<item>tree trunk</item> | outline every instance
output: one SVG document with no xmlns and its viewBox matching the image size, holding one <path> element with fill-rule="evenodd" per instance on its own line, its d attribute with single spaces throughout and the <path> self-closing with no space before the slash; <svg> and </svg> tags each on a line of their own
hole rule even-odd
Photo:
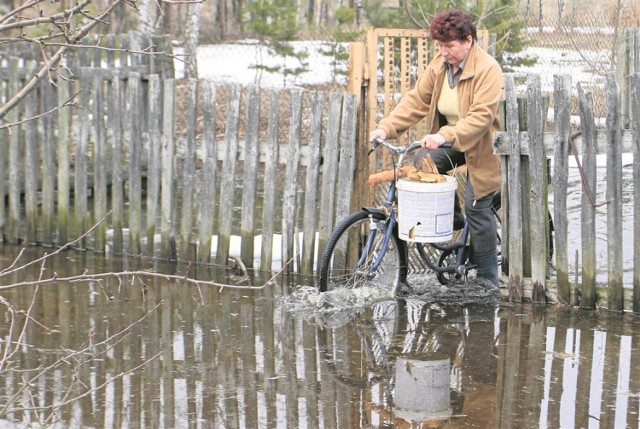
<svg viewBox="0 0 640 429">
<path fill-rule="evenodd" d="M 221 40 L 224 40 L 226 36 L 226 25 L 227 15 L 226 0 L 218 0 L 217 14 L 216 15 L 218 26 L 218 33 Z"/>
<path fill-rule="evenodd" d="M 155 7 L 156 3 L 154 0 L 140 0 L 140 16 L 138 25 L 138 29 L 142 34 L 147 35 L 151 37 L 155 36 L 155 23 L 156 11 Z"/>
<path fill-rule="evenodd" d="M 197 65 L 197 50 L 199 38 L 200 14 L 202 3 L 198 2 L 189 5 L 188 17 L 187 21 L 185 51 L 186 56 L 185 71 L 185 78 L 189 79 L 191 78 L 196 79 L 198 78 Z"/>
</svg>

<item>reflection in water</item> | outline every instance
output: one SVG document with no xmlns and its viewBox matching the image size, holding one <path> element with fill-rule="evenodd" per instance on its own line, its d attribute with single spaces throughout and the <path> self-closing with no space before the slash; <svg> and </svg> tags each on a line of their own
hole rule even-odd
<svg viewBox="0 0 640 429">
<path fill-rule="evenodd" d="M 640 378 L 632 371 L 640 365 L 638 322 L 637 316 L 551 307 L 441 304 L 423 298 L 359 300 L 342 313 L 337 305 L 328 308 L 318 294 L 293 286 L 301 279 L 287 278 L 263 290 L 238 290 L 191 286 L 158 278 L 126 277 L 121 280 L 0 289 L 0 427 L 50 426 L 182 428 L 378 427 L 507 428 L 616 428 L 639 427 Z M 138 259 L 95 258 L 90 254 L 67 252 L 54 259 L 44 270 L 66 276 L 89 268 L 92 272 L 143 269 Z M 191 275 L 223 282 L 232 282 L 226 273 L 202 270 Z M 154 271 L 185 274 L 182 267 L 155 265 Z M 25 278 L 15 275 L 1 278 L 3 286 Z M 32 279 L 41 273 L 38 265 L 28 272 Z"/>
</svg>

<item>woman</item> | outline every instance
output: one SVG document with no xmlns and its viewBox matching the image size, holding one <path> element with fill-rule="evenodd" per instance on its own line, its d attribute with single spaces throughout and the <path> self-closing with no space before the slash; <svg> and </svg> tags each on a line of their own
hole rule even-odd
<svg viewBox="0 0 640 429">
<path fill-rule="evenodd" d="M 378 129 L 371 132 L 369 138 L 394 139 L 426 116 L 429 133 L 420 140 L 422 148 L 417 157 L 425 156 L 427 149 L 441 173 L 466 163 L 468 172 L 468 183 L 465 201 L 465 211 L 470 229 L 472 248 L 479 278 L 485 278 L 495 286 L 499 287 L 497 257 L 496 222 L 491 210 L 491 203 L 494 195 L 501 187 L 500 158 L 493 153 L 493 132 L 499 128 L 498 112 L 499 104 L 503 96 L 503 73 L 497 61 L 477 45 L 476 27 L 470 16 L 458 10 L 450 10 L 435 17 L 430 26 L 430 34 L 439 48 L 439 53 L 431 62 L 413 89 L 406 93 L 390 114 L 379 122 Z M 439 148 L 443 143 L 451 143 L 452 149 Z"/>
</svg>

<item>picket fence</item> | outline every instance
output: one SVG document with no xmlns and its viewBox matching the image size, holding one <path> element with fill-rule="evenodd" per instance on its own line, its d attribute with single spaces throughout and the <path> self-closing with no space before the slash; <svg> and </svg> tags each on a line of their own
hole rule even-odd
<svg viewBox="0 0 640 429">
<path fill-rule="evenodd" d="M 5 241 L 54 246 L 71 245 L 100 251 L 226 265 L 230 257 L 248 268 L 278 268 L 286 265 L 289 270 L 312 275 L 314 255 L 331 230 L 334 220 L 349 212 L 353 176 L 356 109 L 355 97 L 345 94 L 326 94 L 295 89 L 276 91 L 230 86 L 220 87 L 203 80 L 178 81 L 143 71 L 81 67 L 73 80 L 59 80 L 55 86 L 44 82 L 5 118 L 0 155 L 0 168 L 8 173 L 0 185 L 0 192 L 7 196 L 5 205 L 0 205 L 0 226 Z M 23 83 L 37 64 L 11 57 L 0 73 L 8 95 Z M 37 118 L 41 111 L 52 112 Z"/>
<path fill-rule="evenodd" d="M 69 68 L 74 74 L 53 84 L 44 82 L 4 119 L 0 133 L 0 169 L 6 172 L 0 188 L 7 204 L 0 205 L 0 227 L 5 242 L 60 246 L 67 244 L 95 251 L 226 265 L 230 259 L 249 268 L 269 270 L 281 268 L 311 276 L 315 271 L 314 264 L 335 222 L 360 204 L 364 194 L 361 177 L 367 169 L 364 117 L 366 96 L 289 89 L 277 91 L 254 87 L 222 86 L 201 80 L 174 80 L 172 70 L 155 61 L 109 56 L 110 49 Z M 496 150 L 503 158 L 504 175 L 503 270 L 509 299 L 567 303 L 592 308 L 599 305 L 618 310 L 640 310 L 639 255 L 634 255 L 633 288 L 623 286 L 621 152 L 637 152 L 637 72 L 629 77 L 629 112 L 621 113 L 619 79 L 613 71 L 607 75 L 607 130 L 596 129 L 590 94 L 579 87 L 582 132 L 572 136 L 570 76 L 557 76 L 553 98 L 542 95 L 539 76 L 529 76 L 526 99 L 518 99 L 512 74 L 506 78 L 505 131 L 496 135 Z M 574 148 L 581 157 L 584 176 L 580 261 L 569 264 L 567 208 L 567 165 Z M 607 154 L 607 261 L 596 260 L 595 203 L 589 198 L 595 188 L 595 155 Z M 4 54 L 0 68 L 2 98 L 16 92 L 37 66 L 35 62 Z M 547 160 L 553 156 L 552 207 L 555 272 L 551 272 L 547 256 L 549 243 Z M 607 265 L 607 287 L 596 283 L 596 267 Z M 553 124 L 546 123 L 548 105 L 555 109 Z M 632 129 L 623 128 L 627 116 Z M 634 202 L 634 217 L 640 211 Z M 636 226 L 634 240 L 640 235 Z"/>
<path fill-rule="evenodd" d="M 513 76 L 506 76 L 506 130 L 495 135 L 496 152 L 503 156 L 503 252 L 506 256 L 506 272 L 509 298 L 514 301 L 530 298 L 539 302 L 549 301 L 589 308 L 600 306 L 619 311 L 626 310 L 640 311 L 640 256 L 637 246 L 633 246 L 633 267 L 624 266 L 623 261 L 629 258 L 623 247 L 623 174 L 622 153 L 631 153 L 636 160 L 640 139 L 638 128 L 640 75 L 635 73 L 629 77 L 631 130 L 621 127 L 620 89 L 614 71 L 606 74 L 606 128 L 598 129 L 593 107 L 593 95 L 578 83 L 577 90 L 580 114 L 580 131 L 576 132 L 572 115 L 572 84 L 570 75 L 554 75 L 554 91 L 551 99 L 542 95 L 540 75 L 530 75 L 527 80 L 526 98 L 518 99 Z M 633 202 L 627 205 L 635 220 L 640 216 L 639 191 L 635 185 L 640 177 L 640 166 L 633 163 Z M 580 196 L 572 195 L 568 185 L 569 159 L 574 159 L 580 173 Z M 553 263 L 556 275 L 551 276 L 549 260 L 550 244 L 549 212 L 553 220 Z M 568 202 L 579 200 L 579 220 L 570 223 Z M 579 240 L 574 259 L 570 263 L 569 242 Z M 597 281 L 597 267 L 606 267 L 606 282 Z M 632 242 L 639 242 L 640 227 L 634 222 Z M 596 155 L 606 155 L 606 168 L 598 168 Z M 598 242 L 602 243 L 604 237 L 607 258 L 600 256 Z M 547 124 L 547 108 L 553 106 L 553 124 Z M 625 271 L 633 271 L 632 285 L 624 282 Z M 598 182 L 605 181 L 605 190 L 598 195 Z"/>
</svg>

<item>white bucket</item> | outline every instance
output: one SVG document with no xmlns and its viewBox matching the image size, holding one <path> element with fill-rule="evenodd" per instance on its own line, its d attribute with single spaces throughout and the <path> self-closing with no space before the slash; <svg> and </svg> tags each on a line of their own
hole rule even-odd
<svg viewBox="0 0 640 429">
<path fill-rule="evenodd" d="M 416 242 L 426 243 L 443 242 L 451 240 L 453 236 L 453 222 L 455 199 L 455 195 L 457 188 L 457 179 L 451 176 L 445 176 L 446 182 L 440 183 L 429 183 L 412 181 L 407 178 L 399 179 L 396 184 L 398 192 L 398 216 L 399 236 L 402 240 Z"/>
</svg>

